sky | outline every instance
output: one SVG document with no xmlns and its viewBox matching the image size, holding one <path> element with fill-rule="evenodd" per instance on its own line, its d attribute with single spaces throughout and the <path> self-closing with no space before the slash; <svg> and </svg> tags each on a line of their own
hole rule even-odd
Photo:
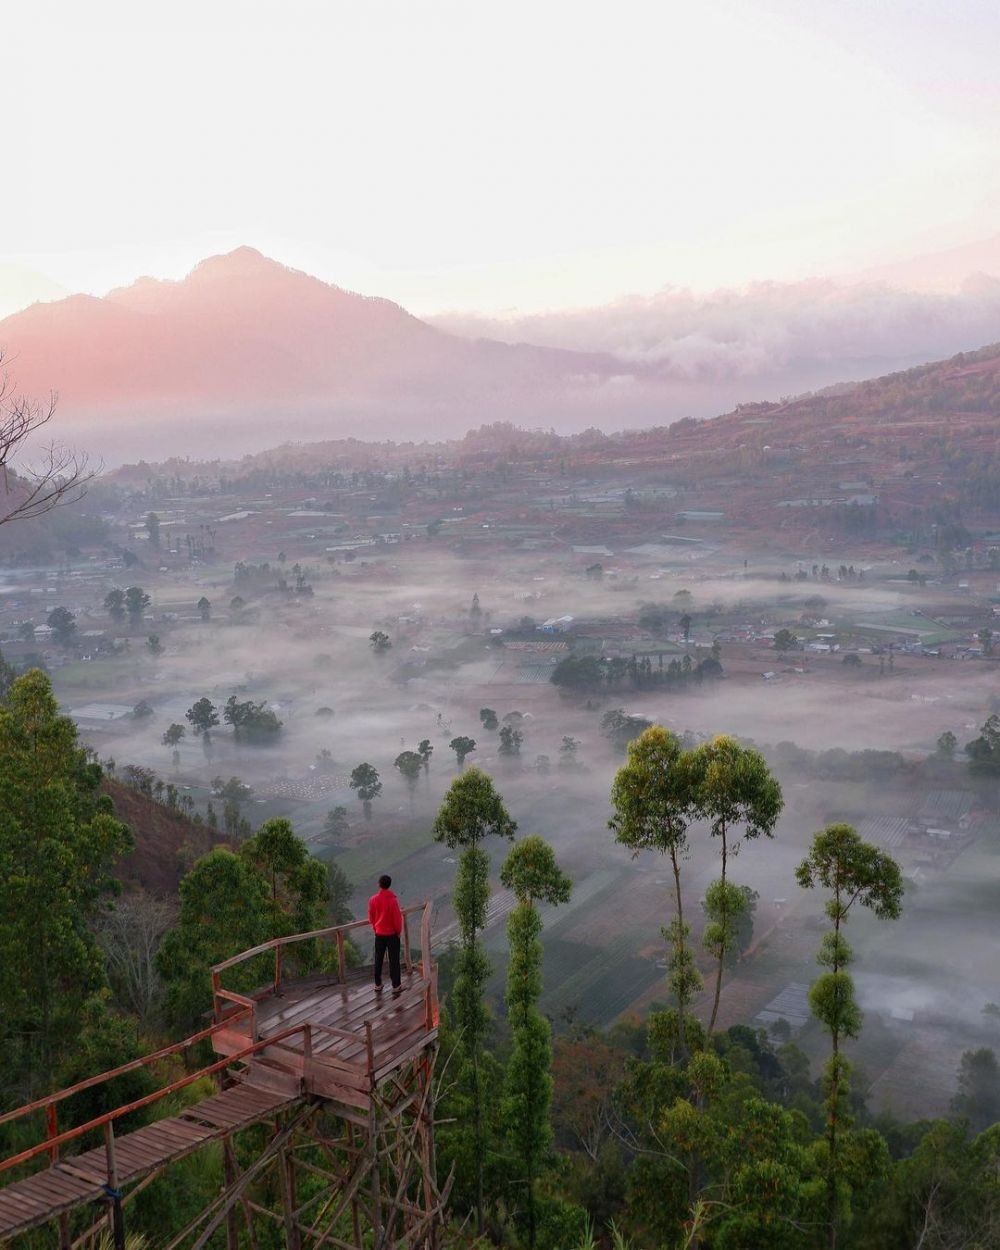
<svg viewBox="0 0 1000 1250">
<path fill-rule="evenodd" d="M 852 271 L 996 234 L 999 220 L 1000 5 L 988 0 L 639 0 L 504 0 L 319 0 L 203 0 L 139 6 L 132 0 L 34 0 L 4 14 L 1 96 L 4 190 L 0 218 L 0 276 L 28 268 L 63 288 L 101 294 L 142 274 L 179 278 L 204 256 L 245 244 L 347 288 L 391 297 L 418 314 L 464 309 L 509 313 L 575 307 L 678 285 L 701 289 Z"/>
</svg>

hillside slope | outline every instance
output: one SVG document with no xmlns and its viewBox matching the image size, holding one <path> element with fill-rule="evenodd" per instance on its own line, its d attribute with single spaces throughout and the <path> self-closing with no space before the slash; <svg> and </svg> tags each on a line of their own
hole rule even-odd
<svg viewBox="0 0 1000 1250">
<path fill-rule="evenodd" d="M 130 827 L 136 848 L 118 863 L 116 874 L 123 882 L 138 884 L 155 896 L 176 896 L 180 879 L 190 866 L 191 859 L 202 855 L 223 841 L 213 831 L 190 820 L 180 812 L 174 811 L 118 781 L 105 777 L 102 783 L 102 790 L 112 798 L 116 815 Z"/>
</svg>

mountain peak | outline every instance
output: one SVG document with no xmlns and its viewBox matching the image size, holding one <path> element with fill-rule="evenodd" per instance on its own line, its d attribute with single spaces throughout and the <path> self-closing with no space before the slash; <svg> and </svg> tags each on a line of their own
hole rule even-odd
<svg viewBox="0 0 1000 1250">
<path fill-rule="evenodd" d="M 208 257 L 197 264 L 189 276 L 208 274 L 247 274 L 258 273 L 264 270 L 283 270 L 287 271 L 287 267 L 261 253 L 259 250 L 248 245 L 243 245 L 229 252 Z"/>
</svg>

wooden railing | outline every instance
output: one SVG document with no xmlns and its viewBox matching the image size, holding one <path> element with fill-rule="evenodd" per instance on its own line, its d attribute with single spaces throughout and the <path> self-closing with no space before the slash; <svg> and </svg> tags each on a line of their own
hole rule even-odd
<svg viewBox="0 0 1000 1250">
<path fill-rule="evenodd" d="M 275 938 L 251 948 L 213 966 L 212 971 L 213 1004 L 216 1023 L 224 1023 L 228 1004 L 250 1011 L 250 1038 L 257 1038 L 256 998 L 225 989 L 222 984 L 222 973 L 231 968 L 272 952 L 274 957 L 272 982 L 266 993 L 280 994 L 282 989 L 284 952 L 286 947 L 308 941 L 329 941 L 336 947 L 337 983 L 342 985 L 348 982 L 345 939 L 353 932 L 363 930 L 372 933 L 368 920 L 359 920 L 343 925 Z M 422 980 L 432 984 L 435 979 L 431 953 L 431 928 L 432 904 L 430 901 L 402 908 L 403 930 L 401 937 L 401 960 L 408 973 L 414 971 L 410 935 L 410 917 L 420 912 L 420 974 Z M 436 1016 L 436 992 L 433 1012 Z"/>
<path fill-rule="evenodd" d="M 231 1063 L 245 1059 L 275 1041 L 280 1042 L 303 1031 L 304 1025 L 294 1026 L 266 1042 L 254 1041 L 240 1051 L 188 1074 L 159 1089 L 72 1128 L 59 1132 L 57 1117 L 57 1105 L 66 1099 L 123 1075 L 151 1065 L 207 1040 L 237 1021 L 231 1016 L 226 1022 L 215 1024 L 181 1041 L 106 1072 L 88 1078 L 72 1086 L 42 1097 L 0 1116 L 0 1125 L 19 1119 L 38 1111 L 44 1111 L 46 1118 L 46 1140 L 0 1161 L 0 1174 L 47 1152 L 52 1163 L 57 1162 L 63 1145 L 96 1129 L 103 1128 L 110 1167 L 114 1154 L 114 1121 L 146 1107 L 222 1069 Z"/>
<path fill-rule="evenodd" d="M 397 1051 L 404 1043 L 416 1046 L 438 1023 L 436 971 L 431 959 L 431 906 L 429 902 L 404 908 L 403 957 L 407 970 L 413 971 L 408 918 L 420 912 L 420 981 L 393 1000 L 395 1021 L 422 1002 L 423 1010 L 416 1013 L 401 1034 L 393 1021 L 366 1021 L 361 1030 L 350 1032 L 306 1021 L 262 1039 L 258 1035 L 256 1017 L 257 999 L 223 988 L 220 975 L 227 969 L 272 950 L 276 958 L 272 992 L 281 992 L 282 952 L 289 945 L 313 939 L 327 939 L 336 943 L 338 984 L 346 983 L 345 935 L 370 926 L 364 921 L 273 939 L 212 967 L 215 1023 L 181 1041 L 37 1099 L 0 1116 L 0 1126 L 41 1111 L 45 1116 L 45 1136 L 40 1142 L 0 1161 L 0 1174 L 47 1153 L 50 1165 L 59 1162 L 61 1147 L 91 1132 L 103 1128 L 109 1183 L 114 1189 L 115 1161 L 115 1122 L 228 1067 L 266 1051 L 283 1058 L 295 1056 L 291 1068 L 307 1079 L 318 1067 L 357 1088 L 368 1088 L 376 1077 L 380 1033 L 393 1027 Z M 58 1104 L 77 1094 L 190 1049 L 207 1040 L 220 1044 L 227 1033 L 227 1054 L 157 1090 L 74 1127 L 59 1131 Z M 357 1063 L 314 1051 L 321 1037 L 364 1045 L 364 1062 Z"/>
</svg>

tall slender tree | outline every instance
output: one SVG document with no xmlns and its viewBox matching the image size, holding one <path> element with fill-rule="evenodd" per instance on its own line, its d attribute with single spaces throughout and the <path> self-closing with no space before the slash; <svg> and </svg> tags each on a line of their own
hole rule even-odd
<svg viewBox="0 0 1000 1250">
<path fill-rule="evenodd" d="M 501 882 L 518 899 L 506 922 L 509 948 L 506 999 L 513 1043 L 507 1067 L 503 1103 L 503 1122 L 511 1161 L 523 1190 L 527 1244 L 533 1250 L 537 1240 L 537 1181 L 552 1140 L 550 1113 L 553 1091 L 551 1030 L 548 1022 L 536 1006 L 542 989 L 542 922 L 536 903 L 558 904 L 568 902 L 572 888 L 570 878 L 560 870 L 551 847 L 540 837 L 535 834 L 512 846 L 501 871 Z"/>
<path fill-rule="evenodd" d="M 738 853 L 742 842 L 771 836 L 784 804 L 781 789 L 761 754 L 724 734 L 696 748 L 691 754 L 695 791 L 695 807 L 698 815 L 709 822 L 711 834 L 720 840 L 721 875 L 706 891 L 705 907 L 708 919 L 703 936 L 704 943 L 716 961 L 713 1005 L 708 1028 L 710 1033 L 714 1030 L 719 1008 L 723 972 L 727 956 L 735 940 L 741 915 L 748 903 L 746 893 L 728 880 L 728 861 Z"/>
<path fill-rule="evenodd" d="M 846 1109 L 850 1064 L 841 1053 L 841 1041 L 858 1036 L 863 1018 L 854 996 L 854 983 L 847 969 L 853 954 L 841 931 L 851 909 L 858 902 L 881 919 L 895 919 L 900 915 L 903 887 L 898 863 L 876 847 L 863 841 L 849 824 L 831 824 L 815 835 L 810 852 L 795 873 L 802 888 L 822 887 L 830 893 L 824 908 L 834 927 L 824 937 L 817 961 L 827 969 L 810 988 L 810 1008 L 830 1033 L 831 1053 L 824 1070 L 824 1097 L 826 1112 L 828 1246 L 836 1250 L 841 1222 L 842 1195 L 838 1152 L 840 1133 L 849 1126 Z"/>
<path fill-rule="evenodd" d="M 615 814 L 609 822 L 617 841 L 632 851 L 634 857 L 644 850 L 655 850 L 669 857 L 674 881 L 674 917 L 662 930 L 669 947 L 668 966 L 670 987 L 677 1006 L 681 1053 L 688 1054 L 686 1014 L 692 999 L 701 987 L 701 978 L 689 943 L 690 928 L 684 919 L 681 865 L 688 852 L 688 828 L 696 808 L 695 774 L 690 753 L 684 750 L 677 736 L 661 726 L 651 726 L 629 744 L 627 762 L 617 773 L 610 793 Z"/>
<path fill-rule="evenodd" d="M 489 836 L 512 839 L 517 827 L 490 779 L 482 770 L 472 767 L 453 780 L 433 825 L 435 840 L 461 851 L 453 900 L 459 926 L 460 948 L 453 992 L 454 1012 L 462 1064 L 459 1078 L 468 1095 L 473 1131 L 477 1231 L 481 1236 L 484 1226 L 484 1164 L 486 1149 L 480 1069 L 488 1017 L 485 1002 L 485 986 L 492 969 L 479 935 L 485 926 L 490 892 L 488 854 L 480 845 Z"/>
</svg>

